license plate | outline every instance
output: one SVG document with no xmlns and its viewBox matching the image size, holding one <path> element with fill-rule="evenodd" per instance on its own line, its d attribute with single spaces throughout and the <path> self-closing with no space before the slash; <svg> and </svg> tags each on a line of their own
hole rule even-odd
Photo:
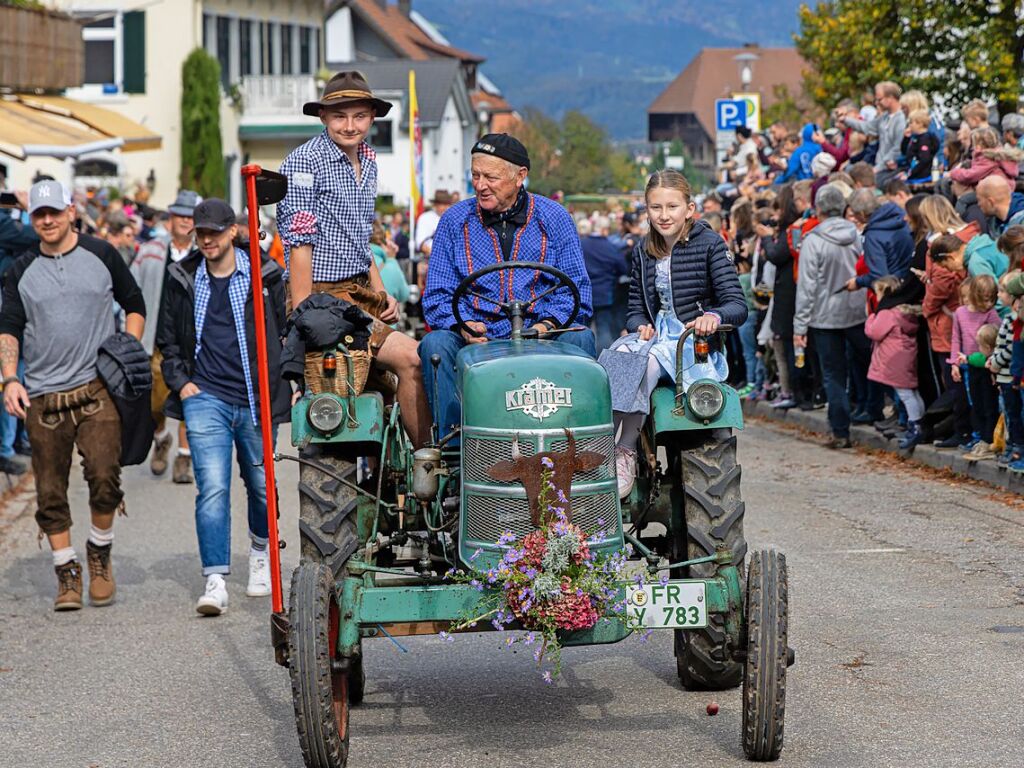
<svg viewBox="0 0 1024 768">
<path fill-rule="evenodd" d="M 703 628 L 707 626 L 706 585 L 703 581 L 670 581 L 663 584 L 659 582 L 640 585 L 631 585 L 626 589 L 627 611 L 639 626 L 652 629 L 662 628 L 683 629 Z"/>
</svg>

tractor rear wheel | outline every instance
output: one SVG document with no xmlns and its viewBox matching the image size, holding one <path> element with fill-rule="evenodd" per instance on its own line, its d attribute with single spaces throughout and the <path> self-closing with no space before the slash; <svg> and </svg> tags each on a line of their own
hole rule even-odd
<svg viewBox="0 0 1024 768">
<path fill-rule="evenodd" d="M 326 566 L 304 562 L 297 567 L 292 577 L 289 605 L 290 628 L 288 641 L 290 678 L 299 741 L 305 764 L 309 768 L 343 768 L 347 763 L 349 739 L 349 671 L 343 668 L 343 660 L 337 657 L 340 615 L 333 574 Z"/>
<path fill-rule="evenodd" d="M 681 487 L 685 530 L 673 531 L 674 556 L 682 560 L 700 558 L 715 554 L 720 547 L 732 552 L 731 564 L 738 568 L 742 585 L 747 546 L 743 534 L 744 505 L 740 491 L 741 469 L 736 459 L 736 437 L 729 435 L 711 437 L 696 447 L 679 451 L 677 481 Z M 675 630 L 675 651 L 678 675 L 684 687 L 690 690 L 719 690 L 737 687 L 742 681 L 743 665 L 734 658 L 734 650 L 726 630 L 726 614 L 708 614 L 708 627 L 702 630 Z M 716 576 L 721 565 L 710 562 L 692 566 L 678 577 L 711 578 Z M 739 627 L 742 619 L 738 607 L 729 618 L 734 626 Z"/>
<path fill-rule="evenodd" d="M 783 747 L 786 679 L 788 660 L 788 588 L 785 556 L 773 550 L 765 550 L 753 553 L 749 566 L 746 600 L 747 634 L 747 654 L 743 682 L 743 697 L 742 738 L 744 751 L 750 760 L 769 761 L 777 759 Z"/>
<path fill-rule="evenodd" d="M 329 567 L 335 577 L 339 576 L 342 566 L 359 546 L 356 527 L 357 494 L 354 490 L 322 470 L 354 482 L 355 478 L 355 464 L 315 445 L 302 452 L 302 458 L 316 463 L 319 467 L 304 463 L 299 466 L 299 500 L 300 562 L 321 563 Z"/>
</svg>

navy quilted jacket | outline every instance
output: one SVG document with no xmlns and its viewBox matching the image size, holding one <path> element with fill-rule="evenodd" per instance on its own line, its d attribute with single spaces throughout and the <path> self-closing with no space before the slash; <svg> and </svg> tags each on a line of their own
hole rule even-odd
<svg viewBox="0 0 1024 768">
<path fill-rule="evenodd" d="M 714 312 L 720 316 L 723 324 L 741 326 L 747 318 L 748 309 L 735 267 L 724 240 L 703 221 L 698 219 L 686 238 L 676 244 L 671 255 L 672 293 L 675 312 L 679 320 L 686 323 L 706 312 Z M 645 252 L 645 238 L 633 249 L 629 300 L 626 327 L 629 332 L 635 332 L 640 325 L 652 325 L 661 305 L 655 286 L 655 259 Z"/>
</svg>

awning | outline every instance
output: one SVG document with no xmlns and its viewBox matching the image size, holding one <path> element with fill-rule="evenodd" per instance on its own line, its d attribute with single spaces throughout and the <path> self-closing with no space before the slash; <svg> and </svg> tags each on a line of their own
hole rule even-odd
<svg viewBox="0 0 1024 768">
<path fill-rule="evenodd" d="M 135 122 L 113 111 L 62 97 L 22 95 L 0 99 L 0 151 L 19 160 L 32 156 L 45 156 L 59 158 L 76 158 L 89 153 L 119 148 L 124 151 L 158 149 L 161 144 L 161 137 Z"/>
</svg>

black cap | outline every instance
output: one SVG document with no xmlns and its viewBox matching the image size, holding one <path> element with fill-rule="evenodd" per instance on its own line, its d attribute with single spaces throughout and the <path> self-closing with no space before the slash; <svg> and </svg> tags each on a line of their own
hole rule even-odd
<svg viewBox="0 0 1024 768">
<path fill-rule="evenodd" d="M 530 160 L 525 146 L 517 139 L 505 133 L 499 134 L 488 134 L 481 137 L 472 148 L 471 154 L 482 153 L 498 157 L 519 166 L 530 168 Z"/>
<path fill-rule="evenodd" d="M 216 198 L 211 198 L 203 201 L 195 207 L 193 215 L 195 229 L 204 229 L 222 232 L 229 228 L 236 223 L 236 214 L 226 201 Z"/>
</svg>

